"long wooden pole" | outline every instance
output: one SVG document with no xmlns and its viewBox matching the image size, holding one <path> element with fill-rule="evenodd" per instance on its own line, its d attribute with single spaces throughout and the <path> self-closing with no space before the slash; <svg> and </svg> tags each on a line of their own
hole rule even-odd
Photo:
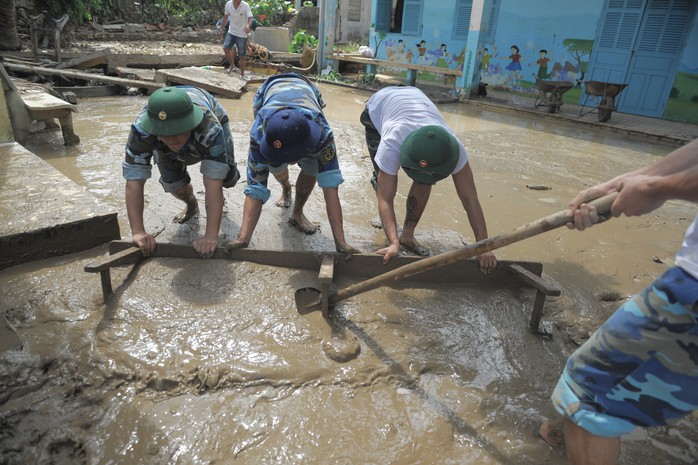
<svg viewBox="0 0 698 465">
<path fill-rule="evenodd" d="M 571 220 L 567 215 L 567 209 L 524 225 L 513 230 L 452 251 L 439 254 L 398 268 L 340 290 L 336 294 L 329 296 L 329 304 L 333 305 L 343 300 L 374 289 L 430 270 L 474 257 L 479 255 L 557 228 L 563 226 Z M 606 216 L 610 211 L 611 205 L 618 195 L 617 191 L 587 203 L 596 208 L 600 216 Z M 298 312 L 305 313 L 321 309 L 321 303 L 319 299 L 310 303 L 303 308 L 299 308 Z"/>
</svg>

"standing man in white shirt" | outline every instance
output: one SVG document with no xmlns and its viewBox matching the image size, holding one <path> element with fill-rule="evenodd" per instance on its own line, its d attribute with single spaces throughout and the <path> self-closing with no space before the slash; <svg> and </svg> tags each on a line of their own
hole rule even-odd
<svg viewBox="0 0 698 465">
<path fill-rule="evenodd" d="M 221 28 L 225 28 L 226 23 L 230 21 L 229 27 L 223 45 L 225 55 L 230 64 L 228 72 L 232 72 L 236 70 L 235 63 L 236 49 L 239 56 L 239 67 L 241 79 L 245 79 L 245 59 L 247 52 L 247 35 L 252 30 L 253 16 L 251 10 L 247 2 L 240 0 L 228 0 L 224 9 L 224 15 Z"/>
</svg>

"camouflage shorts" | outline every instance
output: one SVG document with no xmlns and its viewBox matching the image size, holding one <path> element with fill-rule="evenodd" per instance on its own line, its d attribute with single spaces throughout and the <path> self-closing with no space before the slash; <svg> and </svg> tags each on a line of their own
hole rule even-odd
<svg viewBox="0 0 698 465">
<path fill-rule="evenodd" d="M 380 134 L 372 122 L 369 115 L 368 108 L 366 107 L 360 116 L 360 121 L 365 129 L 365 136 L 371 161 L 374 169 L 370 181 L 374 189 L 377 190 L 377 174 L 379 169 L 375 162 L 375 158 L 379 144 L 380 144 L 381 138 Z"/>
<path fill-rule="evenodd" d="M 698 409 L 698 280 L 675 266 L 650 286 L 625 303 L 593 334 L 591 338 L 571 355 L 552 396 L 553 403 L 558 411 L 579 426 L 595 435 L 609 437 L 618 437 L 639 426 L 656 426 L 670 423 Z"/>
</svg>

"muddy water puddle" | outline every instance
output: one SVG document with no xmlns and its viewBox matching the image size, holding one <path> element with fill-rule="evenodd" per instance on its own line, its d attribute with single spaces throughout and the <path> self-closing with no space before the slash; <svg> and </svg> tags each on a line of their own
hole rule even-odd
<svg viewBox="0 0 698 465">
<path fill-rule="evenodd" d="M 563 456 L 534 437 L 536 421 L 553 413 L 548 399 L 575 335 L 581 337 L 620 302 L 599 301 L 598 292 L 615 292 L 621 299 L 647 285 L 670 264 L 694 210 L 688 203 L 670 202 L 660 211 L 641 219 L 616 219 L 583 233 L 558 229 L 497 251 L 501 259 L 542 261 L 546 279 L 562 288 L 563 295 L 546 301 L 546 318 L 557 323 L 553 339 L 542 339 L 525 330 L 535 294 L 531 290 L 413 285 L 378 289 L 339 304 L 332 329 L 317 312 L 301 317 L 294 308 L 293 289 L 314 283 L 310 273 L 221 260 L 150 259 L 139 265 L 113 269 L 114 296 L 103 304 L 98 276 L 84 273 L 84 266 L 107 252 L 105 247 L 68 257 L 21 266 L 0 272 L 0 311 L 22 338 L 24 349 L 4 352 L 1 358 L 0 455 L 6 463 L 106 464 L 297 463 L 383 464 L 442 463 L 475 464 L 566 463 Z M 672 148 L 448 104 L 439 106 L 468 149 L 490 234 L 497 234 L 558 211 L 581 188 L 642 165 L 669 152 Z M 145 102 L 145 96 L 82 100 L 74 125 L 83 142 L 76 148 L 61 147 L 60 133 L 41 134 L 32 150 L 118 212 L 123 236 L 128 236 L 121 173 L 123 149 L 130 123 Z M 340 188 L 348 241 L 368 254 L 383 244 L 383 233 L 369 224 L 377 215 L 367 176 L 370 165 L 358 119 L 369 93 L 323 85 L 327 114 L 334 129 L 345 182 Z M 633 433 L 624 444 L 620 463 L 694 463 L 698 457 L 694 416 L 672 427 Z M 266 204 L 251 247 L 263 249 L 334 250 L 321 192 L 313 193 L 306 214 L 322 226 L 314 237 L 299 234 L 287 226 L 288 211 Z M 436 254 L 473 241 L 471 230 L 450 182 L 438 183 L 417 232 L 419 240 Z M 187 243 L 203 231 L 203 217 L 177 227 L 169 221 L 180 208 L 153 179 L 146 184 L 146 227 L 161 233 L 157 240 Z M 231 116 L 237 162 L 243 168 L 251 119 L 251 92 L 239 100 L 221 100 Z M 227 191 L 221 241 L 237 236 L 242 209 L 242 186 Z M 361 351 L 340 364 L 328 356 L 328 345 L 342 346 L 337 341 L 356 341 Z M 408 183 L 401 177 L 397 213 L 401 222 Z M 197 169 L 190 170 L 196 193 L 203 202 L 203 186 Z M 546 185 L 550 190 L 531 190 L 526 185 Z M 334 284 L 339 288 L 355 282 L 341 279 Z M 271 182 L 272 199 L 279 194 L 278 186 Z"/>
</svg>

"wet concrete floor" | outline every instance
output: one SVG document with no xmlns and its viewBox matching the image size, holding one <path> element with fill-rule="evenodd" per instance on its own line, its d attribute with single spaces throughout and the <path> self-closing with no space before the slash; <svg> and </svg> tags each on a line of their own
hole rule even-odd
<svg viewBox="0 0 698 465">
<path fill-rule="evenodd" d="M 668 267 L 695 210 L 688 202 L 671 202 L 647 217 L 616 219 L 582 233 L 559 229 L 498 250 L 499 258 L 543 262 L 544 277 L 564 290 L 560 297 L 547 299 L 545 319 L 555 323 L 553 339 L 541 339 L 525 330 L 534 295 L 531 290 L 414 285 L 379 289 L 347 300 L 337 307 L 335 335 L 317 313 L 300 317 L 293 303 L 294 288 L 314 283 L 311 273 L 222 260 L 156 259 L 112 270 L 115 295 L 103 303 L 98 276 L 84 273 L 84 266 L 107 253 L 104 246 L 74 255 L 17 266 L 0 272 L 0 312 L 21 340 L 22 349 L 5 351 L 0 358 L 0 455 L 6 463 L 106 464 L 293 463 L 446 463 L 475 464 L 566 463 L 561 451 L 549 448 L 532 434 L 540 417 L 554 415 L 548 399 L 568 353 L 628 295 L 641 290 Z M 450 104 L 439 106 L 468 149 L 491 236 L 561 210 L 578 190 L 663 156 L 674 147 Z M 41 133 L 29 148 L 118 214 L 122 235 L 128 237 L 120 164 L 129 125 L 146 100 L 145 96 L 82 100 L 74 119 L 81 146 L 63 148 L 60 133 Z M 370 226 L 377 214 L 374 197 L 367 180 L 370 164 L 358 118 L 369 93 L 322 85 L 327 117 L 333 125 L 345 182 L 340 188 L 348 242 L 369 254 L 384 243 L 383 232 Z M 635 432 L 624 442 L 620 463 L 695 463 L 698 458 L 697 418 L 693 416 L 671 427 Z M 330 251 L 334 248 L 320 190 L 308 202 L 307 215 L 322 225 L 319 234 L 306 236 L 287 226 L 289 211 L 267 204 L 250 246 L 258 249 Z M 474 241 L 451 182 L 438 183 L 418 229 L 418 239 L 436 254 Z M 203 231 L 204 218 L 180 226 L 170 222 L 181 206 L 152 179 L 146 185 L 146 227 L 164 242 L 188 243 Z M 251 91 L 239 100 L 221 100 L 230 115 L 238 164 L 244 167 L 251 113 Z M 221 230 L 221 242 L 237 236 L 244 197 L 240 185 L 225 192 L 226 209 Z M 359 343 L 360 354 L 343 364 L 328 358 L 328 347 L 338 338 Z M 400 223 L 409 182 L 401 176 L 397 212 Z M 203 185 L 197 167 L 190 170 L 198 198 L 203 202 Z M 549 190 L 528 190 L 527 185 L 548 185 Z M 272 200 L 281 193 L 272 180 Z M 343 278 L 335 286 L 352 284 Z"/>
</svg>

